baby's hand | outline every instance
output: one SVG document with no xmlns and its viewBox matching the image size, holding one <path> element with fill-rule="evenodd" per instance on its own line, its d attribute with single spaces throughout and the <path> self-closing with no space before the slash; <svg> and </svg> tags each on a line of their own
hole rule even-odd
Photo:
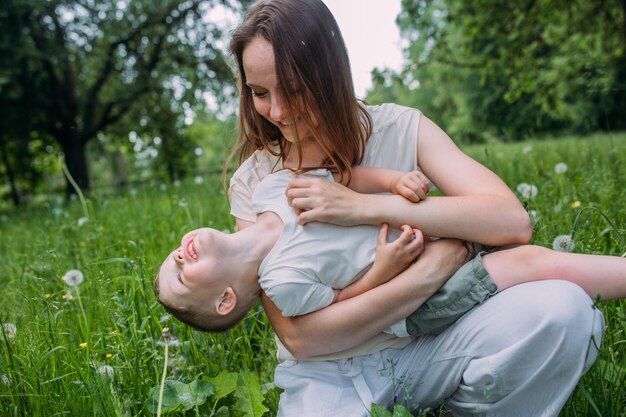
<svg viewBox="0 0 626 417">
<path fill-rule="evenodd" d="M 429 180 L 421 171 L 413 171 L 408 173 L 401 175 L 391 183 L 391 192 L 395 194 L 400 195 L 412 202 L 416 203 L 425 199 L 427 194 L 429 191 Z"/>
<path fill-rule="evenodd" d="M 401 227 L 402 233 L 397 240 L 391 242 L 387 242 L 388 224 L 382 224 L 378 235 L 376 253 L 372 271 L 376 272 L 375 276 L 378 276 L 376 285 L 379 285 L 392 279 L 411 265 L 424 249 L 424 237 L 420 230 L 414 229 L 407 225 Z"/>
</svg>

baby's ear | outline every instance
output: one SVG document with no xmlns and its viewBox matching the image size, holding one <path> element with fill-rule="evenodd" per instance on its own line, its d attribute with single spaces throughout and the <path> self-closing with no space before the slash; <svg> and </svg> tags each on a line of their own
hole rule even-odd
<svg viewBox="0 0 626 417">
<path fill-rule="evenodd" d="M 216 305 L 216 310 L 218 314 L 224 316 L 230 314 L 235 307 L 237 303 L 237 299 L 236 295 L 234 291 L 231 287 L 227 287 L 222 295 L 215 301 Z"/>
</svg>

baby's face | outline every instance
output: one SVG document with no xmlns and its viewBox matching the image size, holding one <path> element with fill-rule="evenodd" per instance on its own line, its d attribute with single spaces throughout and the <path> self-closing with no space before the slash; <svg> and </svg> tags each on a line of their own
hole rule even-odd
<svg viewBox="0 0 626 417">
<path fill-rule="evenodd" d="M 158 280 L 159 298 L 164 302 L 170 305 L 181 307 L 189 305 L 193 300 L 204 302 L 210 302 L 221 290 L 219 276 L 220 263 L 219 254 L 219 248 L 222 247 L 221 240 L 225 237 L 221 232 L 207 228 L 202 228 L 190 232 L 183 236 L 180 246 L 173 250 L 167 257 L 160 268 Z"/>
</svg>

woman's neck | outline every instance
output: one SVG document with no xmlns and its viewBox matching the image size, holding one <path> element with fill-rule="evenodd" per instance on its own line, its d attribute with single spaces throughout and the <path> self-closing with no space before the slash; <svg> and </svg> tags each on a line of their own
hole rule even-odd
<svg viewBox="0 0 626 417">
<path fill-rule="evenodd" d="M 302 159 L 301 164 L 299 158 L 297 146 L 291 143 L 287 143 L 284 149 L 283 158 L 283 167 L 286 168 L 295 169 L 299 167 L 304 168 L 309 168 L 320 167 L 326 158 L 326 155 L 319 144 L 313 140 L 309 140 L 301 143 Z"/>
</svg>

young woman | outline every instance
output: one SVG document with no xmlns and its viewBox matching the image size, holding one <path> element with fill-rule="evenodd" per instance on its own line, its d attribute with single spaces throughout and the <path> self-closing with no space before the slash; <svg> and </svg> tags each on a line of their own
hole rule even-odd
<svg viewBox="0 0 626 417">
<path fill-rule="evenodd" d="M 454 415 L 525 416 L 556 416 L 583 374 L 595 360 L 604 323 L 601 312 L 592 308 L 593 302 L 579 287 L 563 281 L 545 281 L 519 285 L 503 291 L 473 310 L 441 334 L 410 339 L 379 333 L 418 307 L 464 260 L 462 244 L 448 238 L 429 246 L 411 270 L 370 291 L 308 315 L 286 319 L 265 296 L 263 304 L 279 339 L 279 363 L 274 382 L 283 389 L 278 414 L 286 416 L 366 416 L 372 402 L 385 406 L 397 401 L 415 409 L 436 406 L 442 401 Z M 259 180 L 279 167 L 300 170 L 322 167 L 341 173 L 358 164 L 405 171 L 420 169 L 445 195 L 414 204 L 399 196 L 360 195 L 339 184 L 305 179 L 293 180 L 287 194 L 294 209 L 300 212 L 300 223 L 319 221 L 344 225 L 367 224 L 413 225 L 428 235 L 468 240 L 488 245 L 526 244 L 532 236 L 528 216 L 513 193 L 497 176 L 461 152 L 438 126 L 415 110 L 396 105 L 364 106 L 355 99 L 346 49 L 333 16 L 320 0 L 262 0 L 251 6 L 242 25 L 232 34 L 231 51 L 237 60 L 240 86 L 240 167 L 231 179 L 231 212 L 243 229 L 256 219 L 249 200 Z"/>
</svg>

